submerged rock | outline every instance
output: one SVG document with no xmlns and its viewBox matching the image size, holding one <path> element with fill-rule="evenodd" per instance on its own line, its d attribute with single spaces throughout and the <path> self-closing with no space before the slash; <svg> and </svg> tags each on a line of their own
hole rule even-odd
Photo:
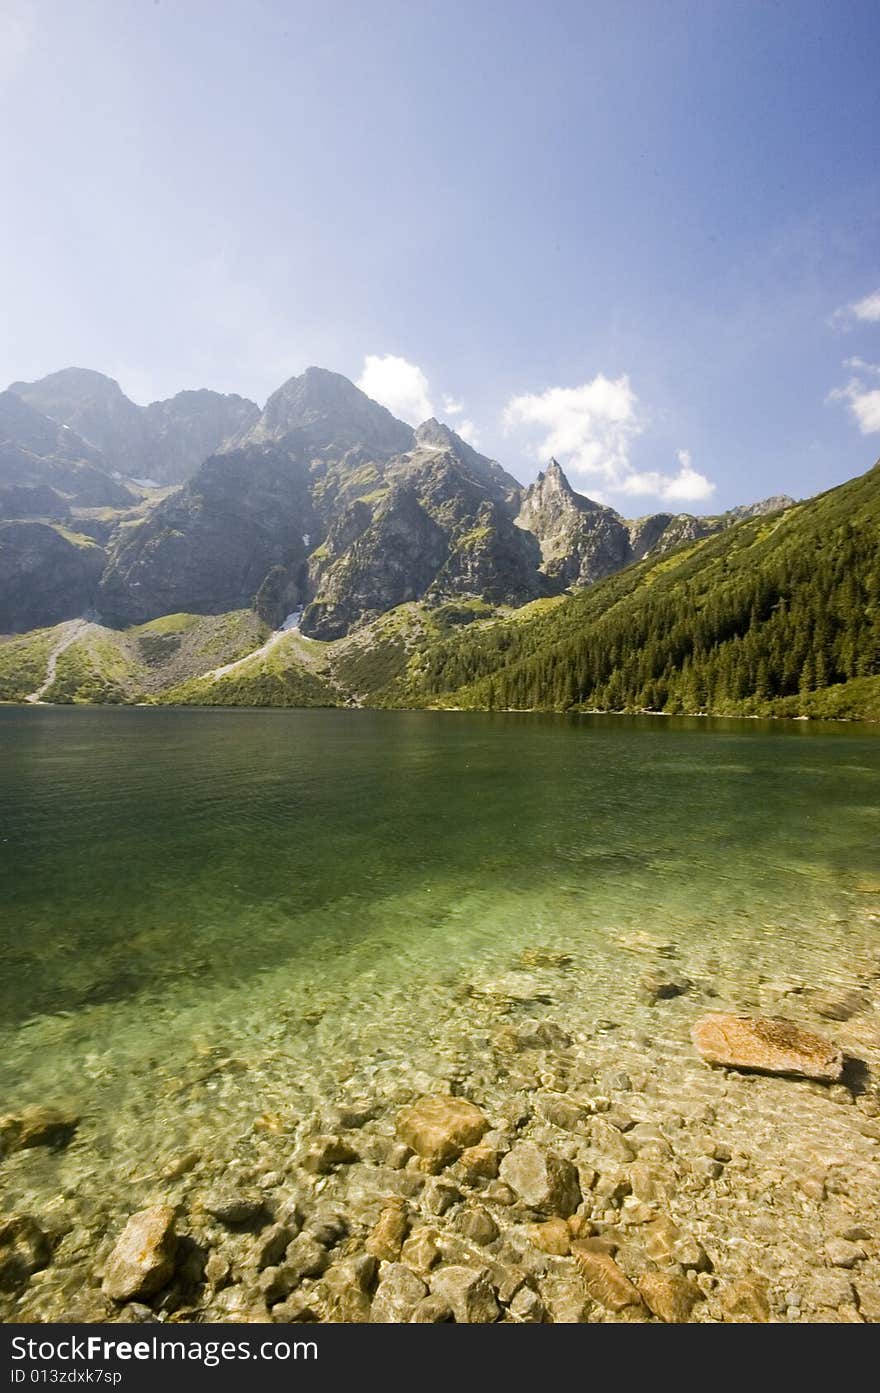
<svg viewBox="0 0 880 1393">
<path fill-rule="evenodd" d="M 60 1148 L 68 1144 L 80 1121 L 79 1115 L 71 1110 L 35 1105 L 29 1105 L 17 1112 L 0 1117 L 0 1155 L 39 1146 Z"/>
<path fill-rule="evenodd" d="M 569 1161 L 551 1152 L 544 1151 L 532 1142 L 525 1141 L 517 1144 L 505 1157 L 501 1164 L 500 1175 L 530 1208 L 546 1215 L 566 1217 L 574 1212 L 582 1198 L 576 1167 Z"/>
<path fill-rule="evenodd" d="M 262 1192 L 256 1189 L 238 1189 L 229 1187 L 212 1191 L 205 1195 L 203 1202 L 204 1208 L 224 1225 L 236 1226 L 249 1224 L 267 1218 L 266 1197 Z"/>
<path fill-rule="evenodd" d="M 383 1263 L 380 1280 L 372 1304 L 371 1318 L 374 1323 L 390 1323 L 409 1322 L 419 1304 L 428 1294 L 427 1286 L 407 1267 L 399 1263 Z"/>
<path fill-rule="evenodd" d="M 169 1205 L 157 1205 L 131 1215 L 107 1262 L 101 1289 L 114 1300 L 121 1301 L 153 1295 L 165 1285 L 173 1275 L 177 1250 L 177 1237 L 174 1226 L 175 1212 Z"/>
<path fill-rule="evenodd" d="M 367 1239 L 365 1246 L 368 1253 L 379 1259 L 390 1262 L 396 1262 L 400 1257 L 401 1249 L 410 1227 L 410 1220 L 405 1200 L 400 1197 L 391 1197 L 382 1211 L 376 1224 Z"/>
<path fill-rule="evenodd" d="M 694 1306 L 703 1299 L 703 1294 L 693 1283 L 683 1276 L 673 1273 L 645 1272 L 638 1280 L 638 1288 L 644 1302 L 654 1316 L 666 1323 L 685 1323 L 689 1320 Z"/>
<path fill-rule="evenodd" d="M 861 988 L 835 988 L 810 988 L 805 994 L 805 998 L 818 1014 L 829 1020 L 844 1021 L 867 1010 L 871 1003 L 870 993 Z"/>
<path fill-rule="evenodd" d="M 770 1304 L 766 1286 L 763 1282 L 747 1278 L 740 1278 L 727 1285 L 721 1293 L 721 1304 L 725 1321 L 736 1323 L 767 1323 L 770 1319 Z"/>
<path fill-rule="evenodd" d="M 32 1274 L 48 1265 L 51 1255 L 51 1246 L 48 1238 L 38 1223 L 30 1215 L 9 1215 L 0 1220 L 0 1291 L 13 1292 L 24 1286 Z"/>
<path fill-rule="evenodd" d="M 830 1041 L 787 1020 L 763 1017 L 744 1017 L 719 1013 L 702 1017 L 692 1028 L 692 1039 L 699 1053 L 709 1063 L 768 1073 L 799 1076 L 833 1083 L 841 1077 L 844 1067 L 843 1052 Z"/>
<path fill-rule="evenodd" d="M 492 1323 L 498 1319 L 500 1311 L 487 1271 L 461 1265 L 449 1265 L 439 1269 L 431 1279 L 431 1289 L 432 1295 L 441 1297 L 449 1306 L 457 1323 Z"/>
<path fill-rule="evenodd" d="M 638 1307 L 642 1305 L 642 1298 L 638 1289 L 632 1284 L 612 1257 L 583 1246 L 581 1240 L 576 1240 L 572 1245 L 572 1250 L 585 1286 L 591 1298 L 612 1312 L 619 1312 L 629 1306 Z"/>
<path fill-rule="evenodd" d="M 311 1139 L 301 1159 L 303 1169 L 319 1175 L 327 1174 L 337 1166 L 352 1164 L 358 1160 L 357 1152 L 340 1136 L 330 1135 L 319 1135 Z"/>
<path fill-rule="evenodd" d="M 489 1122 L 477 1106 L 463 1099 L 450 1096 L 425 1097 L 411 1107 L 403 1110 L 398 1119 L 397 1128 L 398 1136 L 433 1168 L 438 1168 L 456 1159 L 464 1149 L 476 1145 L 489 1127 Z"/>
</svg>

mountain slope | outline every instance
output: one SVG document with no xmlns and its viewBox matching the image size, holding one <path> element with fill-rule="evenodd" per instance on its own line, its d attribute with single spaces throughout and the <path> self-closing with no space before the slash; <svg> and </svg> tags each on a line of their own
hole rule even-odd
<svg viewBox="0 0 880 1393">
<path fill-rule="evenodd" d="M 746 518 L 725 531 L 687 544 L 668 555 L 654 555 L 532 617 L 475 627 L 434 648 L 400 686 L 398 698 L 404 704 L 441 704 L 496 708 L 650 710 L 742 713 L 819 714 L 843 694 L 819 699 L 826 690 L 857 682 L 853 709 L 868 715 L 880 694 L 880 464 L 860 478 L 780 513 Z"/>
</svg>

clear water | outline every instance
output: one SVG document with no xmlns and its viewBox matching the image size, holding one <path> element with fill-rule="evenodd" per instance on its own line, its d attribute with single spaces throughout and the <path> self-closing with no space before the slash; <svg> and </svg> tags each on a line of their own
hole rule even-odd
<svg viewBox="0 0 880 1393">
<path fill-rule="evenodd" d="M 393 1080 L 398 1096 L 477 1069 L 497 1013 L 551 1014 L 583 1040 L 612 1030 L 620 1056 L 669 1047 L 670 1079 L 690 1056 L 688 1025 L 705 1007 L 773 1008 L 810 1022 L 803 987 L 859 984 L 876 976 L 880 926 L 880 738 L 872 728 L 741 721 L 394 712 L 6 708 L 0 712 L 0 1111 L 29 1102 L 72 1102 L 84 1112 L 77 1144 L 64 1158 L 31 1157 L 5 1178 L 7 1203 L 50 1206 L 56 1193 L 125 1214 L 155 1196 L 155 1167 L 193 1142 L 218 1160 L 249 1158 L 255 1116 L 302 1117 L 328 1100 Z M 656 962 L 690 978 L 695 991 L 654 1015 L 639 990 L 639 974 Z"/>
</svg>

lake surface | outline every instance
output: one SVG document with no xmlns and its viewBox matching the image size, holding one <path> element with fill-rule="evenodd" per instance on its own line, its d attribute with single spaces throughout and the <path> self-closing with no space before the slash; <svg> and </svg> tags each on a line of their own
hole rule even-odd
<svg viewBox="0 0 880 1393">
<path fill-rule="evenodd" d="M 0 708 L 0 1091 L 4 1105 L 72 1101 L 89 1120 L 89 1147 L 76 1152 L 75 1184 L 97 1175 L 122 1212 L 139 1198 L 145 1156 L 168 1155 L 209 1133 L 218 1152 L 240 1150 L 256 1115 L 303 1111 L 392 1074 L 401 1090 L 455 1079 L 486 1046 L 492 1013 L 562 1018 L 595 1038 L 619 1040 L 619 1054 L 656 1047 L 659 1008 L 681 1052 L 700 1010 L 774 1008 L 812 1024 L 805 989 L 863 984 L 877 969 L 880 917 L 880 735 L 869 727 L 721 720 L 432 713 L 431 712 Z M 639 975 L 659 966 L 685 976 L 694 992 L 663 1008 L 646 1005 Z M 43 1179 L 10 1179 L 12 1202 L 34 1201 Z"/>
</svg>

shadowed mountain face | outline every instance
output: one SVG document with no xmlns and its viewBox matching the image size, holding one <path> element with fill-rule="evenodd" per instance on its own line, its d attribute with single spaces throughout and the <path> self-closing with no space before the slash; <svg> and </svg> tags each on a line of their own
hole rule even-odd
<svg viewBox="0 0 880 1393">
<path fill-rule="evenodd" d="M 159 484 L 176 483 L 188 478 L 200 463 L 224 441 L 251 425 L 259 412 L 255 404 L 241 397 L 206 390 L 181 392 L 172 398 L 142 408 L 129 399 L 114 380 L 90 369 L 68 368 L 31 383 L 14 382 L 9 390 L 52 420 L 70 428 L 100 451 L 110 469 L 132 479 L 149 479 Z"/>
<path fill-rule="evenodd" d="M 0 518 L 49 522 L 65 519 L 105 547 L 86 563 L 93 601 L 106 621 L 123 626 L 182 611 L 209 615 L 255 606 L 264 621 L 276 627 L 292 609 L 303 607 L 302 630 L 312 638 L 337 639 L 406 601 L 435 605 L 474 600 L 508 608 L 603 578 L 645 555 L 725 528 L 749 509 L 708 519 L 662 513 L 633 522 L 573 491 L 555 460 L 528 489 L 434 418 L 414 430 L 337 373 L 312 367 L 274 392 L 262 412 L 242 398 L 190 391 L 143 409 L 130 402 L 115 383 L 100 374 L 71 369 L 0 394 Z M 183 485 L 153 501 L 137 499 L 110 472 L 179 478 L 205 449 L 210 451 Z M 5 582 L 19 599 L 7 611 L 7 627 L 19 629 L 24 593 L 14 580 L 26 534 L 8 534 Z M 28 542 L 28 576 L 40 570 Z M 41 611 L 51 623 L 52 603 L 47 599 Z M 93 575 L 97 559 L 103 568 L 99 587 Z M 784 499 L 757 507 L 785 506 Z"/>
<path fill-rule="evenodd" d="M 86 537 L 68 532 L 65 528 L 38 521 L 2 521 L 0 525 L 0 632 L 22 632 L 85 614 L 94 604 L 104 563 L 104 554 L 101 548 Z"/>
</svg>

